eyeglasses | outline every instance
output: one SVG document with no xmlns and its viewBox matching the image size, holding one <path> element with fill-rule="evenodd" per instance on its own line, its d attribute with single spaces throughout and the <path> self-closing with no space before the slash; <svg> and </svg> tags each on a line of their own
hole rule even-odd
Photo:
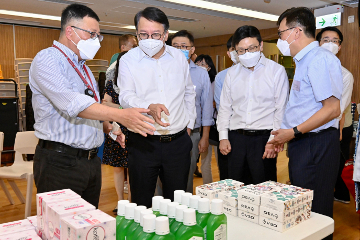
<svg viewBox="0 0 360 240">
<path fill-rule="evenodd" d="M 87 32 L 90 34 L 90 38 L 94 40 L 97 38 L 99 39 L 99 43 L 100 42 L 103 40 L 103 36 L 99 34 L 95 33 L 97 32 L 93 32 L 80 28 L 75 26 L 71 26 L 71 27 Z"/>
<path fill-rule="evenodd" d="M 190 50 L 193 46 L 178 45 L 172 45 L 173 47 L 178 49 L 185 50 Z"/>
<path fill-rule="evenodd" d="M 326 37 L 327 38 L 323 38 L 320 40 L 324 43 L 327 43 L 332 42 L 336 44 L 340 44 L 341 42 L 341 40 L 336 38 L 335 39 L 331 39 Z"/>
<path fill-rule="evenodd" d="M 139 40 L 144 40 L 149 38 L 149 36 L 151 36 L 152 39 L 158 40 L 166 33 L 162 34 L 158 33 L 154 33 L 150 35 L 148 34 L 146 33 L 140 33 L 136 35 L 141 39 Z"/>
<path fill-rule="evenodd" d="M 260 45 L 256 46 L 250 46 L 249 48 L 245 49 L 239 48 L 241 49 L 235 50 L 236 51 L 238 55 L 242 55 L 246 53 L 246 51 L 251 52 L 256 52 Z"/>
<path fill-rule="evenodd" d="M 284 32 L 295 28 L 296 27 L 293 27 L 286 29 L 282 31 L 278 31 L 278 36 L 281 37 L 281 34 Z"/>
</svg>

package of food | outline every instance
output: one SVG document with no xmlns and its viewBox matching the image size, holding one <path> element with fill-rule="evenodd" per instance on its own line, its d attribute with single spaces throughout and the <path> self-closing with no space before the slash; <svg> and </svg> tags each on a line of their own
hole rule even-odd
<svg viewBox="0 0 360 240">
<path fill-rule="evenodd" d="M 238 210 L 244 211 L 255 215 L 259 215 L 260 207 L 260 205 L 257 205 L 251 204 L 247 202 L 238 201 Z"/>
<path fill-rule="evenodd" d="M 15 221 L 2 224 L 0 224 L 0 236 L 11 234 L 24 231 L 34 231 L 35 227 L 32 225 L 28 219 L 24 219 L 24 220 Z"/>
<path fill-rule="evenodd" d="M 259 222 L 259 215 L 252 214 L 241 210 L 238 210 L 238 217 L 251 222 L 258 224 Z"/>
<path fill-rule="evenodd" d="M 18 232 L 10 234 L 2 235 L 0 236 L 0 240 L 41 240 L 41 239 L 34 230 L 26 230 L 24 231 Z"/>
</svg>

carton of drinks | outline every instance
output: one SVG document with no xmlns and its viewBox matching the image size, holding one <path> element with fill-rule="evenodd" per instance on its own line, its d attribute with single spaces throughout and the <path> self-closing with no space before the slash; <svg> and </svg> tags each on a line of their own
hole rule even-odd
<svg viewBox="0 0 360 240">
<path fill-rule="evenodd" d="M 25 230 L 27 231 L 18 232 L 10 234 L 0 236 L 0 240 L 41 240 L 41 239 L 34 230 Z"/>
<path fill-rule="evenodd" d="M 225 179 L 227 180 L 222 180 L 220 181 L 207 184 L 196 187 L 196 195 L 201 196 L 199 197 L 209 198 L 209 201 L 213 199 L 218 198 L 218 193 L 224 191 L 228 191 L 233 189 L 237 189 L 243 186 L 245 184 L 244 183 L 237 181 L 229 179 Z"/>
<path fill-rule="evenodd" d="M 112 217 L 105 213 L 99 210 L 95 210 L 93 211 L 85 212 L 85 213 L 68 216 L 61 219 L 61 240 L 76 240 L 99 239 L 116 240 L 116 220 Z"/>
<path fill-rule="evenodd" d="M 26 231 L 34 231 L 35 227 L 31 224 L 29 220 L 25 219 L 23 220 L 22 220 L 0 224 L 0 236 L 17 233 L 19 232 Z"/>
</svg>

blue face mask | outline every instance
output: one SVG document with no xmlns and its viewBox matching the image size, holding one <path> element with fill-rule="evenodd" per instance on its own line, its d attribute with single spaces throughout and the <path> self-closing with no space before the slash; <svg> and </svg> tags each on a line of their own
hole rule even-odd
<svg viewBox="0 0 360 240">
<path fill-rule="evenodd" d="M 180 49 L 184 54 L 187 60 L 189 60 L 190 56 L 189 55 L 189 50 L 184 50 Z"/>
</svg>

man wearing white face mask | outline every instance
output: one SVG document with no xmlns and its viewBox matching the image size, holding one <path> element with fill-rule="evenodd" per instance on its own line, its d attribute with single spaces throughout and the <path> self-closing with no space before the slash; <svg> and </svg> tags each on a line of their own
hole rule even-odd
<svg viewBox="0 0 360 240">
<path fill-rule="evenodd" d="M 345 161 L 350 158 L 350 144 L 352 137 L 353 133 L 353 129 L 351 109 L 351 98 L 353 87 L 354 80 L 353 76 L 347 69 L 342 66 L 343 84 L 343 89 L 341 102 L 340 104 L 341 114 L 338 118 L 340 121 L 339 129 L 340 127 L 340 146 L 341 150 L 340 161 L 340 165 L 337 178 L 334 195 L 334 199 L 343 203 L 350 203 L 350 196 L 349 191 L 346 186 L 341 176 L 344 167 Z M 319 32 L 316 37 L 317 41 L 320 43 L 320 46 L 330 51 L 336 55 L 340 51 L 343 40 L 343 36 L 340 30 L 335 27 L 326 27 Z"/>
<path fill-rule="evenodd" d="M 173 199 L 174 190 L 186 190 L 190 164 L 190 152 L 192 148 L 192 142 L 189 135 L 194 126 L 196 117 L 195 99 L 196 95 L 189 71 L 189 65 L 184 54 L 177 49 L 163 44 L 168 37 L 169 22 L 164 12 L 157 8 L 149 7 L 137 13 L 134 19 L 139 46 L 131 50 L 121 58 L 119 68 L 120 91 L 119 100 L 122 107 L 127 108 L 139 107 L 151 109 L 148 117 L 155 120 L 155 135 L 146 137 L 130 132 L 128 142 L 129 156 L 129 173 L 132 202 L 150 207 L 158 176 L 162 182 L 164 198 Z"/>
<path fill-rule="evenodd" d="M 155 129 L 143 121 L 154 122 L 141 114 L 150 111 L 145 109 L 134 109 L 124 110 L 116 109 L 99 104 L 99 95 L 96 82 L 90 70 L 85 64 L 85 59 L 92 59 L 100 48 L 100 43 L 103 38 L 100 34 L 99 19 L 94 11 L 84 5 L 74 4 L 64 9 L 61 16 L 61 29 L 59 41 L 54 41 L 53 46 L 39 52 L 32 62 L 29 75 L 30 86 L 33 93 L 32 100 L 35 118 L 35 134 L 39 139 L 34 158 L 34 178 L 38 193 L 59 190 L 69 188 L 76 192 L 89 202 L 97 207 L 101 188 L 101 162 L 97 154 L 97 149 L 102 143 L 104 138 L 103 131 L 103 124 L 99 121 L 116 121 L 138 132 L 152 134 Z M 124 137 L 120 131 L 114 134 L 119 135 L 117 141 L 124 146 Z"/>
<path fill-rule="evenodd" d="M 251 26 L 242 26 L 235 31 L 232 43 L 238 54 L 240 63 L 229 69 L 226 76 L 220 99 L 220 104 L 217 122 L 220 144 L 219 148 L 222 154 L 228 155 L 228 166 L 229 178 L 241 181 L 246 181 L 246 164 L 248 165 L 252 181 L 251 183 L 257 184 L 268 180 L 277 180 L 276 171 L 276 153 L 273 145 L 268 143 L 271 138 L 270 134 L 271 130 L 276 130 L 280 128 L 288 96 L 289 82 L 284 67 L 271 60 L 267 59 L 261 52 L 263 47 L 263 43 L 258 28 Z"/>
</svg>

